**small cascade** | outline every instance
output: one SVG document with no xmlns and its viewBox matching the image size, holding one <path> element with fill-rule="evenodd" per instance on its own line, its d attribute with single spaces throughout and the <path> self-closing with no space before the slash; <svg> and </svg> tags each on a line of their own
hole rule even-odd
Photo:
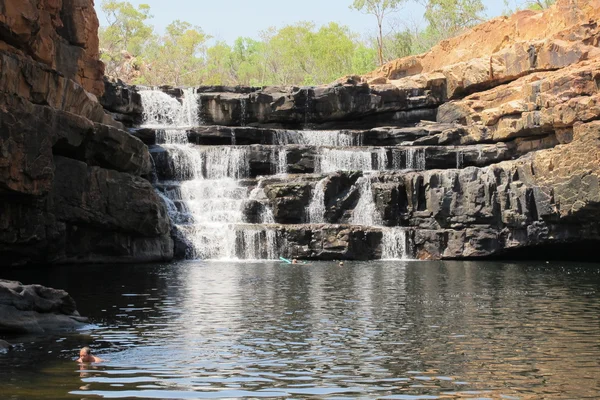
<svg viewBox="0 0 600 400">
<path fill-rule="evenodd" d="M 286 147 L 275 147 L 271 149 L 270 158 L 271 163 L 272 167 L 272 173 L 278 175 L 286 175 L 288 171 L 287 156 L 288 153 Z"/>
<path fill-rule="evenodd" d="M 307 220 L 309 223 L 316 224 L 325 223 L 325 210 L 326 212 L 325 203 L 325 193 L 327 178 L 324 178 L 318 182 L 315 186 L 312 191 L 312 195 L 307 212 Z"/>
<path fill-rule="evenodd" d="M 272 210 L 267 201 L 267 197 L 264 188 L 264 178 L 260 178 L 255 188 L 251 192 L 249 196 L 250 200 L 258 201 L 261 205 L 260 211 L 258 216 L 259 221 L 258 222 L 262 224 L 271 224 L 275 223 L 274 215 Z"/>
<path fill-rule="evenodd" d="M 199 96 L 192 87 L 184 90 L 181 104 L 178 100 L 159 90 L 141 90 L 139 92 L 144 110 L 142 127 L 148 128 L 167 129 L 179 129 L 199 126 Z"/>
<path fill-rule="evenodd" d="M 408 249 L 407 233 L 405 228 L 394 227 L 392 228 L 383 228 L 382 231 L 383 236 L 382 241 L 382 252 L 381 259 L 386 260 L 409 260 Z"/>
<path fill-rule="evenodd" d="M 231 145 L 234 146 L 236 145 L 236 133 L 234 128 L 231 128 L 230 133 L 231 131 Z"/>
<path fill-rule="evenodd" d="M 302 130 L 304 131 L 277 130 L 273 136 L 273 144 L 282 146 L 287 145 L 308 145 L 320 147 L 326 146 L 333 147 L 339 147 L 362 146 L 363 138 L 363 134 L 359 132 L 355 133 L 344 131 L 338 131 L 334 130 L 328 131 Z"/>
<path fill-rule="evenodd" d="M 456 155 L 456 169 L 460 169 L 463 167 L 464 163 L 464 153 L 461 151 L 463 150 L 457 150 Z"/>
<path fill-rule="evenodd" d="M 386 170 L 387 164 L 387 154 L 384 148 L 372 150 L 343 150 L 339 149 L 321 148 L 316 163 L 315 168 L 316 172 L 325 173 L 339 171 L 362 171 L 366 172 L 377 171 L 382 171 Z"/>
<path fill-rule="evenodd" d="M 426 164 L 425 149 L 417 149 L 411 148 L 407 150 L 406 160 L 407 158 L 407 164 L 405 168 L 413 170 L 426 170 Z"/>
<path fill-rule="evenodd" d="M 304 124 L 303 129 L 308 129 L 309 127 L 310 113 L 311 102 L 310 95 L 310 88 L 306 88 L 304 89 L 305 93 L 305 105 L 304 120 Z"/>
<path fill-rule="evenodd" d="M 278 251 L 277 246 L 277 236 L 275 231 L 271 230 L 263 230 L 245 229 L 238 232 L 236 246 L 239 251 L 239 258 L 247 260 L 255 260 L 268 259 L 272 260 L 277 258 Z"/>
<path fill-rule="evenodd" d="M 369 176 L 363 176 L 358 179 L 355 185 L 359 191 L 359 200 L 355 208 L 350 222 L 355 225 L 376 226 L 381 225 L 382 221 L 374 201 L 374 197 L 372 191 L 372 184 Z"/>
<path fill-rule="evenodd" d="M 247 103 L 248 99 L 246 98 L 241 98 L 240 101 L 240 125 L 242 126 L 246 126 L 247 116 Z"/>
<path fill-rule="evenodd" d="M 394 169 L 399 170 L 426 170 L 426 157 L 425 150 L 421 148 L 408 148 L 403 150 L 395 150 L 393 153 L 393 165 Z"/>
</svg>

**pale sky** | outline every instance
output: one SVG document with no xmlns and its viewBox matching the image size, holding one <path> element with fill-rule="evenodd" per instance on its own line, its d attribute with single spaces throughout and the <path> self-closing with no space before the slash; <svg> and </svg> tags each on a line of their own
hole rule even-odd
<svg viewBox="0 0 600 400">
<path fill-rule="evenodd" d="M 353 0 L 305 0 L 301 1 L 281 0 L 127 0 L 136 6 L 142 3 L 150 5 L 151 13 L 154 17 L 151 21 L 157 32 L 162 32 L 167 25 L 177 19 L 199 26 L 206 33 L 218 40 L 223 40 L 230 44 L 240 36 L 258 39 L 259 33 L 272 26 L 279 27 L 301 21 L 312 21 L 318 26 L 332 21 L 347 26 L 353 31 L 362 35 L 375 34 L 376 22 L 374 16 L 348 9 Z M 423 7 L 416 5 L 414 1 L 406 4 L 401 11 L 388 17 L 400 19 L 411 25 L 422 24 Z M 488 18 L 498 16 L 506 9 L 503 0 L 483 0 Z M 95 0 L 101 26 L 107 25 L 106 18 L 101 11 L 102 0 Z M 521 0 L 511 0 L 512 5 Z"/>
</svg>

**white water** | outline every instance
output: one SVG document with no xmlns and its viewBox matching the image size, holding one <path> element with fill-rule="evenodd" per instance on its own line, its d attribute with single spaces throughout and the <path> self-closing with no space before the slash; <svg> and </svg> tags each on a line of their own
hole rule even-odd
<svg viewBox="0 0 600 400">
<path fill-rule="evenodd" d="M 159 90 L 140 90 L 139 93 L 141 97 L 143 108 L 143 122 L 142 127 L 148 128 L 167 129 L 187 128 L 199 126 L 199 96 L 192 87 L 184 90 L 183 98 L 181 103 L 175 98 Z"/>
<path fill-rule="evenodd" d="M 426 160 L 425 149 L 419 148 L 408 148 L 406 149 L 398 150 L 394 150 L 393 155 L 393 165 L 394 169 L 399 170 L 409 169 L 410 170 L 426 170 Z"/>
<path fill-rule="evenodd" d="M 339 171 L 361 171 L 365 172 L 386 170 L 387 164 L 387 156 L 385 148 L 358 150 L 346 150 L 325 148 L 321 148 L 315 162 L 315 172 L 324 173 Z"/>
<path fill-rule="evenodd" d="M 175 182 L 163 182 L 163 189 L 160 195 L 164 198 L 170 216 L 189 245 L 186 257 L 196 259 L 252 259 L 275 258 L 276 250 L 276 231 L 257 230 L 255 226 L 244 226 L 243 206 L 248 196 L 248 188 L 241 186 L 239 180 L 249 176 L 248 148 L 232 146 L 195 146 L 187 142 L 186 128 L 199 125 L 198 113 L 199 101 L 197 96 L 191 88 L 184 92 L 184 98 L 182 103 L 162 92 L 151 90 L 140 92 L 144 109 L 144 127 L 158 129 L 157 141 L 168 152 Z M 268 214 L 264 219 L 269 220 Z"/>
<path fill-rule="evenodd" d="M 308 145 L 320 147 L 323 146 L 339 147 L 362 146 L 362 134 L 336 130 L 328 131 L 302 130 L 304 131 L 282 130 L 277 130 L 273 136 L 273 144 L 278 145 Z"/>
<path fill-rule="evenodd" d="M 382 231 L 383 236 L 382 241 L 382 252 L 381 259 L 386 260 L 408 260 L 408 245 L 406 232 L 405 228 L 394 227 L 390 228 L 383 228 Z"/>
<path fill-rule="evenodd" d="M 261 205 L 261 209 L 258 220 L 259 224 L 271 224 L 275 223 L 273 211 L 268 203 L 266 194 L 264 188 L 264 179 L 260 178 L 257 185 L 251 192 L 249 196 L 250 200 L 258 201 Z"/>
<path fill-rule="evenodd" d="M 286 148 L 282 146 L 278 147 L 273 147 L 271 151 L 270 158 L 271 156 L 272 173 L 279 175 L 284 175 L 288 173 L 287 155 L 288 153 Z"/>
<path fill-rule="evenodd" d="M 319 181 L 315 186 L 312 191 L 311 195 L 311 200 L 308 207 L 307 212 L 307 218 L 308 222 L 316 224 L 325 223 L 325 213 L 326 209 L 325 204 L 325 185 L 328 179 L 326 178 Z"/>
<path fill-rule="evenodd" d="M 360 197 L 358 202 L 355 208 L 350 223 L 356 225 L 375 226 L 383 224 L 381 218 L 375 205 L 370 176 L 365 176 L 358 179 L 355 185 L 358 188 Z"/>
<path fill-rule="evenodd" d="M 168 153 L 174 181 L 157 183 L 157 188 L 173 221 L 189 246 L 187 258 L 224 260 L 247 259 L 275 259 L 284 240 L 272 226 L 275 221 L 265 194 L 262 179 L 252 193 L 241 180 L 249 177 L 249 147 L 236 146 L 235 130 L 231 134 L 232 146 L 198 146 L 188 143 L 186 130 L 200 124 L 199 116 L 200 98 L 192 89 L 185 91 L 182 103 L 159 91 L 141 91 L 144 108 L 144 127 L 157 129 L 157 140 Z M 274 146 L 271 155 L 274 174 L 287 174 L 287 144 L 313 145 L 319 148 L 314 167 L 317 172 L 349 171 L 353 170 L 367 172 L 398 168 L 398 158 L 394 152 L 393 163 L 389 165 L 387 148 L 361 148 L 347 149 L 334 147 L 350 147 L 362 145 L 362 136 L 358 133 L 343 131 L 292 131 L 280 130 L 274 134 Z M 383 232 L 382 259 L 407 259 L 407 233 L 399 228 L 385 228 L 375 205 L 370 175 L 358 179 L 355 185 L 359 192 L 359 200 L 353 212 L 350 224 L 381 227 Z M 306 211 L 308 223 L 325 223 L 325 180 L 321 180 L 313 187 L 311 201 Z M 425 169 L 425 152 L 420 149 L 406 149 L 402 169 Z M 256 225 L 245 223 L 244 207 L 249 198 L 260 202 L 261 206 Z M 246 123 L 247 103 L 241 102 L 241 125 Z M 307 103 L 306 123 L 309 119 L 309 103 Z"/>
</svg>

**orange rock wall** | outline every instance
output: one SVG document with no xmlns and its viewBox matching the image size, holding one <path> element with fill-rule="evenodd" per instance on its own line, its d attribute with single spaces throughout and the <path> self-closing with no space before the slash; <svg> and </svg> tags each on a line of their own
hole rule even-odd
<svg viewBox="0 0 600 400">
<path fill-rule="evenodd" d="M 406 57 L 389 62 L 378 69 L 365 76 L 366 81 L 376 78 L 381 77 L 393 80 L 416 74 L 436 71 L 450 65 L 468 61 L 475 58 L 487 57 L 519 42 L 541 40 L 561 33 L 569 37 L 564 38 L 574 42 L 580 34 L 581 25 L 600 20 L 600 0 L 558 0 L 554 6 L 542 12 L 526 10 L 518 12 L 508 17 L 499 17 L 479 25 L 459 36 L 443 41 L 422 55 Z"/>
<path fill-rule="evenodd" d="M 0 49 L 25 55 L 48 66 L 80 84 L 88 91 L 100 97 L 104 90 L 103 78 L 104 72 L 104 65 L 99 59 L 98 27 L 99 23 L 94 8 L 94 0 L 0 0 Z"/>
</svg>

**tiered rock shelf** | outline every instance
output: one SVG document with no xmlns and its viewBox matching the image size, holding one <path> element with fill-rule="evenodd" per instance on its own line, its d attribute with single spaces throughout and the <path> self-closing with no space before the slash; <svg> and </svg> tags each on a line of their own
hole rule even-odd
<svg viewBox="0 0 600 400">
<path fill-rule="evenodd" d="M 185 89 L 165 87 L 154 89 L 108 84 L 102 105 L 149 147 L 155 167 L 154 186 L 169 208 L 178 257 L 211 259 L 295 257 L 311 259 L 377 259 L 381 258 L 458 259 L 506 255 L 519 248 L 544 257 L 554 251 L 569 252 L 571 259 L 600 244 L 600 122 L 600 49 L 600 29 L 595 21 L 600 17 L 600 7 L 596 3 L 561 0 L 541 14 L 526 10 L 512 16 L 491 20 L 456 38 L 445 41 L 427 53 L 396 60 L 363 77 L 348 76 L 330 85 L 317 87 L 198 87 Z"/>
<path fill-rule="evenodd" d="M 155 188 L 164 199 L 173 222 L 178 257 L 208 259 L 273 259 L 279 256 L 312 259 L 362 259 L 459 258 L 490 255 L 554 238 L 562 242 L 597 233 L 597 228 L 579 229 L 576 224 L 552 224 L 560 218 L 550 189 L 533 183 L 535 153 L 573 141 L 573 126 L 558 129 L 542 116 L 550 110 L 534 105 L 547 96 L 559 98 L 571 89 L 554 85 L 556 73 L 543 73 L 463 100 L 444 104 L 443 88 L 399 90 L 391 85 L 370 85 L 352 82 L 316 88 L 201 88 L 175 89 L 123 88 L 133 97 L 139 95 L 137 111 L 126 116 L 137 123 L 130 132 L 148 144 L 155 164 Z M 510 95 L 515 87 L 535 95 L 517 111 Z M 487 106 L 480 116 L 476 104 L 487 98 L 508 98 L 509 105 Z M 580 69 L 572 69 L 577 78 L 595 80 Z M 595 63 L 580 68 L 593 71 Z"/>
</svg>

